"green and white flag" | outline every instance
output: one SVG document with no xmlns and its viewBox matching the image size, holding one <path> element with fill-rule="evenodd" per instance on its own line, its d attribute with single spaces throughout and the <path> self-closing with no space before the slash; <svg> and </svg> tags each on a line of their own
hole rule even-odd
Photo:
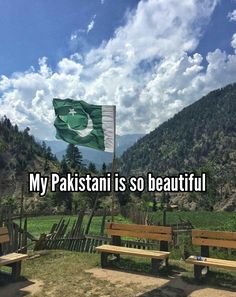
<svg viewBox="0 0 236 297">
<path fill-rule="evenodd" d="M 61 139 L 69 143 L 81 145 L 109 152 L 114 152 L 115 134 L 115 106 L 103 105 L 105 106 L 89 104 L 81 100 L 79 101 L 68 99 L 61 100 L 55 98 L 53 101 L 56 117 L 54 124 L 57 131 L 56 138 Z"/>
</svg>

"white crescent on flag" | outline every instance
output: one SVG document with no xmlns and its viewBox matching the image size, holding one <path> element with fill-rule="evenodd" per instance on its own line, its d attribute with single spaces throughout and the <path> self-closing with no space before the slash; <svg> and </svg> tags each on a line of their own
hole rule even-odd
<svg viewBox="0 0 236 297">
<path fill-rule="evenodd" d="M 75 129 L 71 127 L 69 123 L 67 123 L 68 127 L 68 129 L 75 132 L 81 137 L 85 137 L 87 136 L 92 132 L 93 128 L 93 122 L 91 118 L 88 113 L 87 114 L 84 110 L 85 115 L 86 114 L 88 121 L 88 123 L 85 129 L 81 130 Z"/>
</svg>

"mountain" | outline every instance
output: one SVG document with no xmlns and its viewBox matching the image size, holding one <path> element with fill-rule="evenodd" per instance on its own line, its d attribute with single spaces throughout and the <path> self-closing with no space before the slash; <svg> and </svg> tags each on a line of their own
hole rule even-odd
<svg viewBox="0 0 236 297">
<path fill-rule="evenodd" d="M 84 161 L 85 165 L 91 162 L 95 163 L 97 168 L 100 168 L 104 162 L 105 163 L 108 164 L 112 162 L 112 154 L 107 152 L 100 151 L 90 148 L 86 147 L 78 146 L 80 151 L 81 151 Z M 121 136 L 117 135 L 116 141 L 117 147 L 117 156 L 121 156 L 121 154 L 143 136 L 143 134 L 128 134 Z M 65 155 L 66 148 L 68 144 L 66 142 L 59 140 L 46 141 L 44 142 L 49 146 L 51 147 L 53 153 L 56 154 L 57 158 L 60 160 L 62 159 L 63 155 Z"/>
<path fill-rule="evenodd" d="M 228 209 L 236 207 L 236 99 L 236 84 L 232 84 L 220 89 L 214 91 L 210 93 L 191 105 L 185 108 L 153 131 L 139 140 L 124 153 L 119 161 L 121 171 L 126 175 L 143 175 L 149 171 L 157 175 L 175 175 L 181 172 L 190 171 L 207 171 L 208 175 L 208 183 L 212 188 L 208 189 L 208 197 L 196 197 L 195 193 L 189 194 L 196 207 L 216 208 L 221 205 L 227 208 L 228 202 L 231 201 Z M 209 191 L 213 191 L 209 199 Z"/>
</svg>

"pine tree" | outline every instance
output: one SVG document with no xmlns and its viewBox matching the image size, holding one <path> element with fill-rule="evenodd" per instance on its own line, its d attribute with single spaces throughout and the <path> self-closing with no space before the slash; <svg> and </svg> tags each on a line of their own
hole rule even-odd
<svg viewBox="0 0 236 297">
<path fill-rule="evenodd" d="M 92 173 L 96 174 L 97 172 L 96 165 L 94 163 L 90 162 L 88 167 L 88 171 L 91 173 Z"/>
<path fill-rule="evenodd" d="M 153 201 L 152 211 L 155 212 L 157 211 L 157 202 L 155 197 L 154 196 Z"/>
<path fill-rule="evenodd" d="M 71 213 L 72 211 L 72 193 L 70 192 L 63 192 L 57 191 L 54 196 L 54 197 L 56 204 L 56 205 L 60 205 L 64 204 L 65 207 L 68 212 Z M 63 176 L 64 176 L 70 171 L 65 158 L 63 155 L 63 158 L 60 164 L 60 175 Z"/>
<path fill-rule="evenodd" d="M 102 174 L 105 175 L 107 170 L 106 164 L 104 163 L 103 162 L 102 169 Z"/>
<path fill-rule="evenodd" d="M 45 141 L 43 141 L 42 144 L 42 151 L 44 157 L 46 154 L 47 147 Z"/>
<path fill-rule="evenodd" d="M 51 149 L 52 148 L 48 146 L 46 150 L 46 157 L 48 160 L 52 160 L 53 159 L 53 155 Z"/>
<path fill-rule="evenodd" d="M 67 164 L 73 169 L 81 169 L 83 166 L 83 158 L 81 153 L 78 148 L 78 147 L 73 144 L 69 144 L 67 148 L 65 157 L 66 159 Z"/>
<path fill-rule="evenodd" d="M 69 172 L 69 168 L 67 164 L 67 162 L 65 158 L 65 156 L 63 156 L 63 158 L 60 164 L 60 174 L 65 175 Z"/>
</svg>

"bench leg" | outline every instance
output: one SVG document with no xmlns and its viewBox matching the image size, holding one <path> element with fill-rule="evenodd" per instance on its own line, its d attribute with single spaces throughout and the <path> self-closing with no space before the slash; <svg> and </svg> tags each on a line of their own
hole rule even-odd
<svg viewBox="0 0 236 297">
<path fill-rule="evenodd" d="M 204 257 L 209 257 L 209 246 L 201 246 L 201 256 Z M 207 275 L 209 271 L 209 267 L 207 267 L 207 273 L 206 273 Z"/>
<path fill-rule="evenodd" d="M 17 262 L 12 264 L 12 277 L 15 281 L 16 280 L 20 277 L 21 271 L 21 261 Z"/>
<path fill-rule="evenodd" d="M 201 278 L 201 272 L 203 268 L 202 266 L 198 265 L 194 265 L 194 276 L 196 280 L 200 280 Z"/>
<path fill-rule="evenodd" d="M 109 253 L 102 252 L 101 255 L 101 267 L 104 268 L 108 266 L 108 259 Z"/>
<path fill-rule="evenodd" d="M 165 261 L 165 266 L 168 267 L 169 265 L 169 258 L 166 258 Z"/>
<path fill-rule="evenodd" d="M 158 259 L 152 258 L 151 260 L 152 270 L 152 274 L 156 275 L 158 273 L 158 269 L 160 265 L 161 261 Z"/>
</svg>

